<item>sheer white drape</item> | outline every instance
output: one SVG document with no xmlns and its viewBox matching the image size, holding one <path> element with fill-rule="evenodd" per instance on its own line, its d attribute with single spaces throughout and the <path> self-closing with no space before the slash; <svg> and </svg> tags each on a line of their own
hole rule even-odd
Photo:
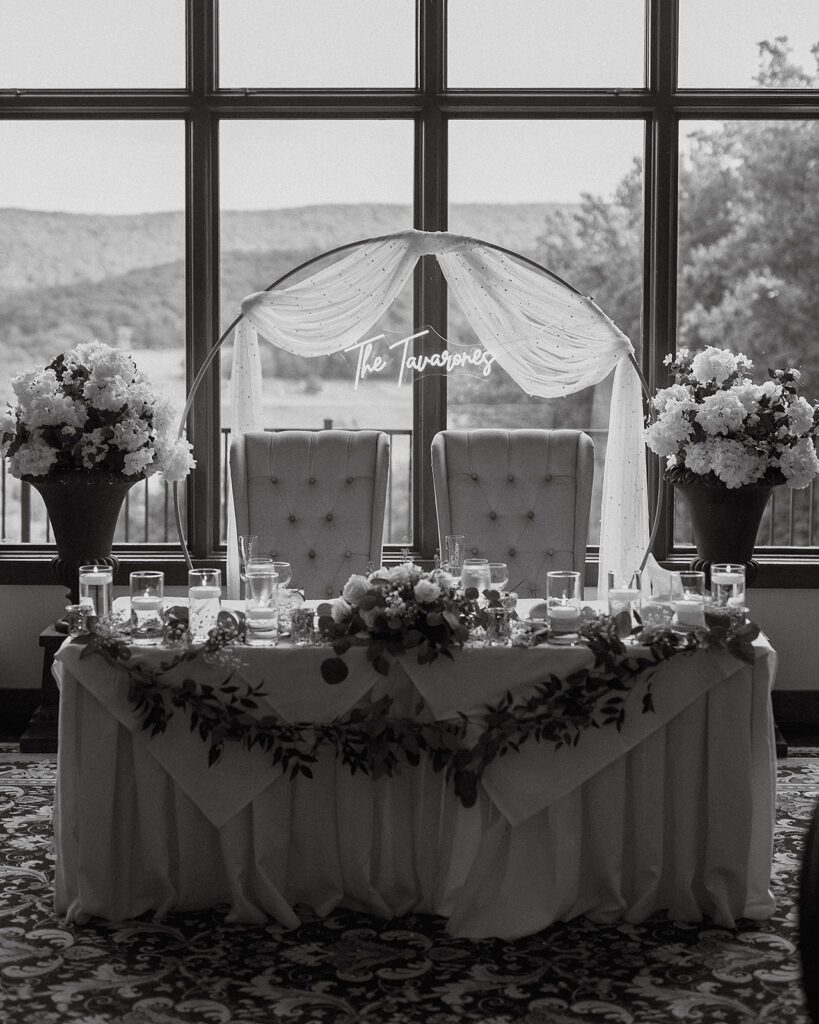
<svg viewBox="0 0 819 1024">
<path fill-rule="evenodd" d="M 526 393 L 542 397 L 563 396 L 587 388 L 614 373 L 603 488 L 600 557 L 601 582 L 607 569 L 637 567 L 649 540 L 640 381 L 629 359 L 634 350 L 629 340 L 593 302 L 544 271 L 481 242 L 448 233 L 409 231 L 366 242 L 339 254 L 338 259 L 297 283 L 248 296 L 242 303 L 243 316 L 234 335 L 231 429 L 233 434 L 263 429 L 258 338 L 307 358 L 338 352 L 361 340 L 404 288 L 420 255 L 435 255 L 453 296 L 486 349 Z M 238 597 L 239 569 L 233 506 L 229 500 L 228 551 L 228 593 Z"/>
</svg>

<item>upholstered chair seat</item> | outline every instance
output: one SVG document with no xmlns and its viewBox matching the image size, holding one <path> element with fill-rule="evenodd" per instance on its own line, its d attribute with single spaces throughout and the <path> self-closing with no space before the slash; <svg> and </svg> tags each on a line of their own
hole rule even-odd
<svg viewBox="0 0 819 1024">
<path fill-rule="evenodd" d="M 248 433 L 231 442 L 230 471 L 238 534 L 256 534 L 259 539 L 259 553 L 292 563 L 293 573 L 291 586 L 303 589 L 307 598 L 337 597 L 349 576 L 381 563 L 389 463 L 389 440 L 384 432 L 365 430 L 288 431 Z"/>
<path fill-rule="evenodd" d="M 578 430 L 515 429 L 444 430 L 433 438 L 431 454 L 441 552 L 447 535 L 464 534 L 466 557 L 482 557 L 509 565 L 509 587 L 525 597 L 546 595 L 546 573 L 551 570 L 584 571 L 594 468 L 594 444 L 588 435 Z"/>
</svg>

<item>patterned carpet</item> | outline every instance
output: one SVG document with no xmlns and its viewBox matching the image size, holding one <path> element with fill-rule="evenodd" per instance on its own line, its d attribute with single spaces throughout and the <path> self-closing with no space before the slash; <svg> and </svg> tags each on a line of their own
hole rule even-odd
<svg viewBox="0 0 819 1024">
<path fill-rule="evenodd" d="M 641 925 L 598 926 L 580 919 L 515 942 L 452 940 L 439 919 L 415 915 L 388 922 L 351 912 L 339 912 L 324 920 L 310 919 L 291 933 L 274 924 L 256 928 L 225 925 L 217 911 L 175 916 L 158 924 L 143 919 L 118 926 L 69 927 L 51 911 L 53 856 L 50 818 L 55 770 L 53 758 L 0 752 L 0 1020 L 7 1024 L 251 1024 L 285 1021 L 295 1024 L 506 1024 L 513 1021 L 522 1024 L 643 1024 L 673 1021 L 807 1023 L 800 992 L 795 902 L 803 836 L 819 789 L 819 759 L 798 750 L 779 767 L 779 807 L 774 874 L 778 911 L 768 923 L 745 923 L 736 932 L 708 925 L 675 925 L 658 916 Z"/>
</svg>

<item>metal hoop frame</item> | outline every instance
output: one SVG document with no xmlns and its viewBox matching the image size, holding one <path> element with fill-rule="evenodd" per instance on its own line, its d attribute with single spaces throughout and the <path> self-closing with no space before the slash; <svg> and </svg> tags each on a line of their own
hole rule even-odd
<svg viewBox="0 0 819 1024">
<path fill-rule="evenodd" d="M 181 416 L 178 431 L 179 439 L 183 436 L 187 420 L 197 391 L 220 349 L 244 317 L 244 313 L 240 313 L 228 326 L 209 351 L 192 384 Z M 333 248 L 308 259 L 275 280 L 262 291 L 268 292 L 278 287 L 303 270 L 322 260 L 357 247 L 394 238 L 394 233 L 362 239 Z M 539 263 L 519 253 L 487 241 L 467 236 L 456 236 L 461 240 L 489 248 L 529 265 L 564 286 L 577 295 L 583 295 L 578 289 Z M 656 538 L 663 498 L 663 474 L 660 472 L 657 498 L 649 540 L 639 568 L 644 568 Z M 194 567 L 185 541 L 178 492 L 178 482 L 173 483 L 174 512 L 179 542 L 188 570 Z M 649 413 L 651 409 L 649 387 L 632 351 L 628 357 L 638 376 Z M 587 296 L 582 296 L 595 305 Z"/>
</svg>

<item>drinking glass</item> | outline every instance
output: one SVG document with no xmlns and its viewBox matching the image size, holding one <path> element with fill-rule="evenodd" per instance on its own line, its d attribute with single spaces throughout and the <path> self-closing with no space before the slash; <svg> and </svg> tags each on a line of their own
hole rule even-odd
<svg viewBox="0 0 819 1024">
<path fill-rule="evenodd" d="M 89 608 L 89 614 L 102 618 L 110 614 L 113 601 L 113 569 L 106 565 L 85 565 L 79 567 L 79 603 Z"/>
<path fill-rule="evenodd" d="M 547 575 L 547 618 L 552 636 L 558 638 L 565 637 L 576 633 L 579 628 L 581 619 L 582 586 L 581 573 L 573 571 L 549 571 Z"/>
<path fill-rule="evenodd" d="M 679 585 L 673 597 L 672 602 L 674 613 L 673 626 L 675 630 L 686 632 L 705 626 L 704 613 L 705 573 L 701 571 L 682 571 L 677 574 L 679 578 Z"/>
<path fill-rule="evenodd" d="M 487 611 L 486 632 L 486 641 L 489 646 L 507 646 L 511 638 L 510 611 L 504 607 L 489 607 Z"/>
<path fill-rule="evenodd" d="M 188 572 L 189 627 L 193 641 L 205 641 L 208 633 L 216 624 L 221 604 L 221 569 L 195 569 Z"/>
<path fill-rule="evenodd" d="M 164 573 L 160 571 L 135 571 L 130 574 L 131 643 L 141 646 L 154 646 L 161 642 L 164 625 L 163 605 L 164 583 Z"/>
<path fill-rule="evenodd" d="M 279 610 L 278 627 L 280 636 L 289 636 L 291 632 L 291 620 L 293 610 L 299 607 L 304 603 L 304 599 L 299 591 L 286 588 L 281 581 L 281 576 L 279 576 L 278 587 L 278 606 Z"/>
<path fill-rule="evenodd" d="M 745 564 L 727 563 L 714 563 L 711 567 L 711 591 L 714 604 L 730 608 L 743 608 L 745 604 L 746 569 Z"/>
<path fill-rule="evenodd" d="M 478 590 L 478 594 L 482 595 L 483 591 L 490 588 L 491 579 L 488 560 L 479 558 L 463 559 L 461 574 L 461 584 L 463 591 L 473 586 Z"/>
<path fill-rule="evenodd" d="M 281 588 L 287 588 L 292 580 L 292 568 L 290 563 L 283 561 L 272 561 L 272 567 L 278 575 L 278 586 Z"/>
<path fill-rule="evenodd" d="M 641 580 L 640 615 L 644 626 L 670 626 L 674 616 L 673 602 L 675 594 L 673 587 L 673 579 L 657 578 L 644 573 Z"/>
<path fill-rule="evenodd" d="M 278 575 L 272 568 L 272 559 L 265 563 L 254 559 L 249 562 L 247 568 L 247 594 L 245 603 L 246 623 L 246 643 L 251 646 L 273 646 L 278 640 Z"/>
<path fill-rule="evenodd" d="M 76 636 L 86 632 L 87 624 L 87 618 L 89 611 L 88 606 L 79 604 L 66 605 L 64 618 L 67 624 L 68 631 L 68 635 L 72 636 Z"/>
<path fill-rule="evenodd" d="M 257 535 L 240 535 L 238 538 L 241 572 L 240 574 L 243 582 L 245 578 L 245 568 L 247 564 L 255 555 L 258 539 Z"/>
<path fill-rule="evenodd" d="M 618 635 L 622 638 L 630 635 L 632 628 L 640 613 L 641 591 L 641 574 L 639 570 L 627 572 L 608 570 L 608 613 L 614 619 Z"/>
<path fill-rule="evenodd" d="M 496 590 L 502 593 L 508 584 L 509 580 L 508 564 L 500 562 L 489 562 L 491 588 Z"/>
<path fill-rule="evenodd" d="M 442 567 L 455 576 L 460 575 L 463 563 L 465 544 L 465 535 L 448 535 L 445 537 L 444 550 L 444 564 Z"/>
<path fill-rule="evenodd" d="M 291 641 L 297 645 L 304 646 L 312 644 L 314 640 L 315 630 L 315 609 L 299 606 L 291 609 L 290 616 L 290 625 Z"/>
</svg>

